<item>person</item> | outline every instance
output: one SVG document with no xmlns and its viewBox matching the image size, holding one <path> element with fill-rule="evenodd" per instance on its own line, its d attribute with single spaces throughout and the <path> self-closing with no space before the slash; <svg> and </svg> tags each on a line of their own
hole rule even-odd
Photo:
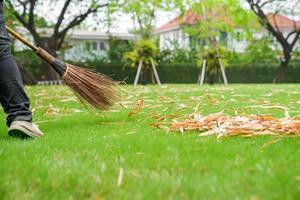
<svg viewBox="0 0 300 200">
<path fill-rule="evenodd" d="M 30 106 L 30 101 L 24 90 L 24 88 L 20 72 L 11 52 L 11 40 L 5 27 L 5 22 L 3 12 L 3 0 L 0 0 L 0 101 L 2 106 L 4 110 L 7 115 L 6 123 L 9 128 L 8 133 L 10 136 L 22 138 L 39 138 L 43 136 L 43 134 L 38 127 L 38 126 L 32 123 L 32 114 L 29 108 Z"/>
</svg>

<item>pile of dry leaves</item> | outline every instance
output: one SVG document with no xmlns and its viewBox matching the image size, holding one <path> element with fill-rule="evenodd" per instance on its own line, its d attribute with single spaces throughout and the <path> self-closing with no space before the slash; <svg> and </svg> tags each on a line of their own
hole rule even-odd
<svg viewBox="0 0 300 200">
<path fill-rule="evenodd" d="M 226 136 L 234 136 L 239 135 L 248 137 L 252 136 L 263 135 L 290 136 L 294 136 L 296 137 L 300 136 L 300 118 L 292 118 L 288 117 L 284 118 L 277 118 L 267 115 L 263 116 L 257 115 L 248 115 L 232 116 L 228 116 L 223 113 L 217 113 L 211 114 L 207 116 L 201 116 L 198 112 L 193 114 L 180 121 L 175 119 L 173 119 L 171 123 L 167 122 L 156 123 L 152 125 L 159 128 L 166 129 L 170 131 L 180 131 L 182 134 L 186 131 L 197 130 L 201 132 L 200 136 L 216 135 L 218 138 Z"/>
</svg>

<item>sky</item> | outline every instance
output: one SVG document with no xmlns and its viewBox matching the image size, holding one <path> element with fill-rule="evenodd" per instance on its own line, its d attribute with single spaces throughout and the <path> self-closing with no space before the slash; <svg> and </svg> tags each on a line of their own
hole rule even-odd
<svg viewBox="0 0 300 200">
<path fill-rule="evenodd" d="M 111 27 L 111 32 L 126 32 L 130 31 L 133 27 L 133 23 L 130 17 L 130 15 L 122 14 L 117 14 L 112 29 Z M 179 12 L 175 11 L 174 12 L 158 11 L 156 14 L 156 18 L 155 27 L 157 28 L 173 19 L 179 15 Z M 294 7 L 298 8 L 297 9 L 295 15 L 291 16 L 286 15 L 292 19 L 296 20 L 300 20 L 300 0 L 285 0 L 281 2 L 280 1 L 281 6 L 288 10 L 288 9 L 292 9 Z M 276 6 L 265 7 L 266 12 L 271 12 L 275 10 L 276 10 Z M 242 6 L 247 9 L 250 9 L 249 5 L 244 0 L 244 3 L 242 3 Z M 86 24 L 92 24 L 92 20 L 88 19 L 90 20 L 87 20 Z M 285 13 L 280 13 L 283 14 Z"/>
<path fill-rule="evenodd" d="M 133 22 L 130 15 L 126 14 L 121 14 L 119 13 L 115 15 L 115 19 L 110 30 L 112 32 L 120 32 L 125 33 L 123 32 L 128 32 L 134 28 Z M 155 27 L 159 27 L 164 24 L 168 22 L 178 16 L 179 13 L 177 12 L 170 12 L 160 11 L 156 13 L 157 17 L 157 19 L 155 22 Z M 86 26 L 91 28 L 92 29 L 91 27 L 93 27 L 93 19 L 90 18 L 85 22 Z M 107 29 L 101 25 L 95 28 L 100 29 L 103 27 L 102 31 L 107 31 Z"/>
<path fill-rule="evenodd" d="M 126 14 L 119 14 L 114 15 L 115 19 L 113 24 L 109 32 L 116 32 L 123 33 L 127 32 L 133 28 L 133 23 L 130 15 Z M 46 16 L 47 20 L 54 22 L 57 18 L 63 5 L 64 1 L 59 1 L 57 4 L 53 5 L 50 2 L 48 6 L 47 4 L 48 1 L 44 1 L 43 4 L 37 9 L 41 11 L 37 13 L 45 17 L 45 13 L 49 14 Z M 89 30 L 97 30 L 103 32 L 107 32 L 107 26 L 104 25 L 103 20 L 104 16 L 100 16 L 96 18 L 94 17 L 89 17 L 81 28 Z M 157 19 L 156 17 L 155 27 L 158 27 L 162 25 L 175 18 L 179 13 L 175 11 L 173 12 L 159 11 L 156 13 Z M 85 1 L 82 1 L 82 4 L 78 5 L 73 5 L 73 9 L 71 6 L 69 9 L 71 14 L 71 10 L 76 10 L 76 12 L 86 9 L 86 6 L 84 6 Z M 300 5 L 300 0 L 286 0 L 283 6 L 292 7 L 298 3 Z M 300 20 L 300 7 L 299 9 L 298 17 L 294 18 L 297 20 Z M 68 20 L 68 15 L 72 15 L 67 13 L 66 20 Z M 242 4 L 247 7 L 247 3 Z M 269 10 L 273 10 L 270 7 Z"/>
<path fill-rule="evenodd" d="M 110 30 L 110 32 L 119 32 L 124 33 L 128 32 L 133 29 L 133 22 L 130 15 L 128 14 L 121 14 L 120 12 L 113 15 L 114 19 L 115 19 L 113 24 Z M 55 6 L 55 8 L 51 5 L 46 3 L 46 0 L 43 5 L 38 8 L 38 10 L 40 10 L 38 14 L 45 17 L 45 13 L 52 13 L 48 15 L 47 14 L 47 19 L 51 22 L 55 22 L 57 19 L 62 7 L 63 7 L 63 1 L 58 2 Z M 89 30 L 95 30 L 95 29 L 102 32 L 107 32 L 107 27 L 104 22 L 103 24 L 103 19 L 105 18 L 105 14 L 101 15 L 97 17 L 91 16 L 86 20 L 82 26 L 82 28 Z M 175 12 L 158 11 L 156 14 L 156 18 L 155 27 L 158 27 L 162 25 L 175 18 L 178 14 L 178 13 L 174 11 Z M 76 10 L 76 12 L 82 8 L 86 8 L 86 6 L 81 5 L 77 5 L 74 8 L 70 7 L 69 10 Z M 66 19 L 68 18 L 68 14 L 66 14 Z"/>
</svg>

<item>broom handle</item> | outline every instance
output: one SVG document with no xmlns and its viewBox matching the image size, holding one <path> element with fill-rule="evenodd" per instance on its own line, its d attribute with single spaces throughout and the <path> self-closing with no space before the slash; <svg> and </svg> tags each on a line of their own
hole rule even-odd
<svg viewBox="0 0 300 200">
<path fill-rule="evenodd" d="M 27 40 L 22 36 L 18 33 L 6 25 L 6 28 L 8 32 L 18 40 L 20 41 L 33 50 L 38 56 L 46 61 L 51 64 L 57 60 L 54 57 L 42 48 L 36 46 Z"/>
<path fill-rule="evenodd" d="M 37 52 L 39 48 L 34 45 L 23 37 L 18 33 L 11 29 L 10 27 L 6 26 L 7 31 L 18 40 L 20 41 L 30 48 L 36 52 Z"/>
</svg>

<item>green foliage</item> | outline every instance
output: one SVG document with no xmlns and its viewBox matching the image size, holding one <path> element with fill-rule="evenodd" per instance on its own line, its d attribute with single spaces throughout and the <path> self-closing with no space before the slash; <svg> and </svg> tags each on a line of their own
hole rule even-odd
<svg viewBox="0 0 300 200">
<path fill-rule="evenodd" d="M 14 10 L 10 9 L 12 8 L 7 7 L 4 12 L 5 12 L 4 18 L 5 16 L 5 20 L 11 27 L 22 26 L 23 26 L 18 20 L 14 14 Z M 35 15 L 35 23 L 36 27 L 42 28 L 47 27 L 49 27 L 54 26 L 50 24 L 52 23 L 47 22 L 47 18 L 45 16 L 41 15 Z M 29 17 L 28 13 L 26 13 L 24 14 L 25 18 L 27 18 Z M 13 0 L 12 2 L 14 2 Z"/>
<path fill-rule="evenodd" d="M 176 49 L 171 49 L 173 50 L 165 49 L 167 50 L 160 51 L 157 57 L 157 62 L 160 63 L 196 63 L 197 57 L 198 52 L 194 50 Z"/>
<path fill-rule="evenodd" d="M 132 51 L 133 47 L 131 43 L 129 42 L 120 40 L 116 38 L 110 37 L 109 44 L 108 56 L 109 62 L 121 62 L 123 58 L 123 54 L 126 52 Z"/>
<path fill-rule="evenodd" d="M 23 67 L 32 73 L 33 76 L 37 79 L 40 77 L 42 72 L 41 69 L 42 62 L 40 58 L 35 55 L 32 51 L 32 50 L 27 49 L 29 50 L 17 51 L 19 52 L 14 52 L 14 57 L 15 57 L 17 62 Z"/>
<path fill-rule="evenodd" d="M 194 1 L 185 1 L 181 0 L 181 4 L 185 7 L 183 15 L 192 15 L 197 19 L 191 24 L 183 24 L 184 30 L 190 37 L 190 48 L 194 50 L 198 50 L 200 55 L 201 61 L 203 56 L 208 58 L 208 72 L 212 77 L 217 75 L 219 67 L 218 60 L 216 57 L 220 56 L 224 59 L 229 54 L 223 53 L 222 46 L 226 46 L 226 42 L 228 36 L 240 39 L 244 39 L 251 36 L 250 25 L 252 25 L 251 14 L 242 7 L 239 0 L 208 0 L 202 1 L 198 0 Z M 236 31 L 236 28 L 243 29 L 242 33 Z M 226 63 L 225 59 L 223 62 Z"/>
<path fill-rule="evenodd" d="M 123 54 L 123 57 L 125 60 L 126 61 L 133 67 L 136 67 L 138 65 L 139 61 L 139 57 L 137 53 L 137 51 L 133 50 L 134 51 L 126 52 Z"/>
<path fill-rule="evenodd" d="M 232 52 L 230 56 L 229 54 L 228 60 L 232 63 L 273 63 L 278 62 L 278 55 L 281 53 L 276 50 L 273 50 L 276 48 L 274 44 L 274 41 L 269 37 L 264 37 L 260 39 L 253 39 L 249 40 L 249 44 L 246 49 L 244 53 L 240 53 Z"/>
<path fill-rule="evenodd" d="M 14 14 L 13 15 L 13 11 L 10 9 L 5 9 L 4 14 L 5 21 L 10 27 L 14 28 L 15 25 L 17 25 L 16 21 L 17 22 L 18 22 Z"/>
<path fill-rule="evenodd" d="M 142 39 L 144 40 L 137 41 L 135 45 L 134 44 L 134 48 L 132 51 L 126 52 L 123 55 L 124 59 L 128 62 L 134 67 L 137 66 L 138 63 L 142 61 L 145 67 L 149 66 L 153 61 L 154 63 L 154 58 L 157 54 L 158 50 L 157 45 L 152 41 L 148 39 Z"/>
<path fill-rule="evenodd" d="M 239 27 L 239 28 L 243 27 L 245 30 L 249 30 L 250 18 L 250 14 L 241 7 L 239 0 L 206 0 L 204 1 L 194 1 L 189 3 L 186 9 L 187 10 L 189 5 L 191 7 L 190 11 L 196 14 L 201 20 L 191 26 L 185 26 L 185 31 L 189 33 L 190 35 L 195 36 L 200 39 L 215 38 L 219 38 L 223 31 L 224 32 L 229 33 L 233 32 L 235 27 Z"/>
<path fill-rule="evenodd" d="M 227 60 L 225 55 L 227 54 L 224 48 L 219 47 L 217 50 L 213 48 L 207 49 L 205 51 L 201 51 L 205 53 L 204 54 L 200 54 L 198 60 L 198 66 L 201 66 L 202 68 L 204 60 L 206 60 L 206 73 L 208 77 L 209 83 L 213 85 L 216 80 L 216 79 L 220 79 L 221 72 L 221 62 L 223 66 L 225 68 L 228 64 Z M 223 55 L 222 57 L 219 55 Z"/>
<path fill-rule="evenodd" d="M 276 60 L 277 51 L 274 50 L 275 47 L 273 41 L 268 37 L 264 37 L 261 39 L 256 39 L 252 40 L 248 46 L 245 51 L 245 54 L 248 59 L 248 63 L 249 62 L 253 63 L 259 61 L 264 61 L 269 62 L 267 61 L 272 61 Z"/>
<path fill-rule="evenodd" d="M 160 63 L 195 63 L 197 62 L 198 52 L 194 49 L 185 49 L 181 48 L 177 41 L 172 41 L 171 44 L 172 45 L 171 49 L 166 49 L 159 52 L 156 58 L 157 62 Z"/>
<path fill-rule="evenodd" d="M 206 60 L 206 73 L 207 73 L 211 83 L 213 84 L 215 82 L 213 81 L 220 73 L 219 74 L 220 70 L 219 58 L 215 50 L 208 50 L 201 61 L 200 59 L 198 65 L 201 66 L 203 65 L 204 60 Z"/>
<path fill-rule="evenodd" d="M 144 59 L 151 57 L 155 57 L 156 54 L 158 49 L 156 45 L 153 41 L 149 40 L 142 40 L 138 42 L 137 41 L 136 48 L 137 54 L 141 57 L 146 58 Z"/>
<path fill-rule="evenodd" d="M 278 63 L 274 62 L 275 63 L 267 63 L 263 64 L 261 63 L 245 64 L 237 63 L 228 65 L 226 69 L 226 73 L 228 78 L 229 83 L 272 83 L 278 67 Z M 195 84 L 200 73 L 199 64 L 180 63 L 182 64 L 166 63 L 161 63 L 157 65 L 157 69 L 161 79 L 162 83 L 191 83 Z M 123 63 L 109 63 L 89 62 L 87 63 L 75 63 L 76 65 L 81 66 L 93 66 L 97 67 L 97 71 L 106 74 L 112 75 L 113 79 L 123 81 L 124 79 L 126 83 L 131 84 L 133 83 L 136 73 L 136 69 Z M 287 83 L 300 83 L 300 61 L 293 61 L 290 68 L 288 69 L 287 74 L 285 81 Z M 146 72 L 148 73 L 146 81 L 147 83 L 151 83 L 150 72 Z M 215 82 L 223 82 L 216 78 Z M 208 78 L 207 75 L 205 81 L 208 82 Z"/>
<path fill-rule="evenodd" d="M 149 39 L 154 37 L 153 28 L 154 30 L 155 23 L 155 19 L 157 10 L 162 9 L 164 9 L 172 1 L 168 0 L 123 0 L 124 5 L 122 7 L 122 11 L 132 16 L 133 22 L 136 25 L 132 31 L 133 33 L 138 35 L 143 39 Z"/>
</svg>

